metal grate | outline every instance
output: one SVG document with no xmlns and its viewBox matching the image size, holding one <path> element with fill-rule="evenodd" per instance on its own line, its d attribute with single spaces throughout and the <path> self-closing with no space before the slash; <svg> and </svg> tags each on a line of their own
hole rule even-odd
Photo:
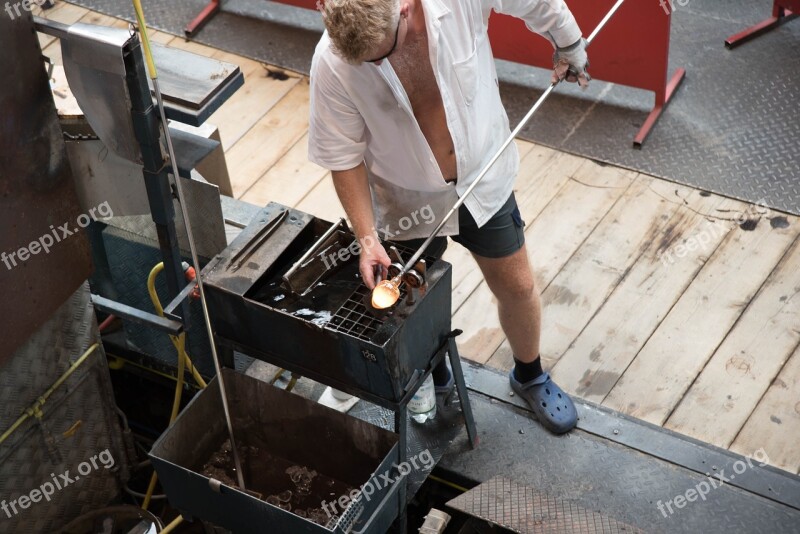
<svg viewBox="0 0 800 534">
<path fill-rule="evenodd" d="M 641 533 L 641 530 L 594 511 L 588 510 L 566 500 L 560 499 L 535 491 L 531 488 L 502 477 L 496 477 L 448 502 L 448 506 L 518 533 L 525 534 L 553 533 L 592 534 Z"/>
<path fill-rule="evenodd" d="M 377 315 L 370 312 L 365 304 L 370 298 L 369 290 L 361 284 L 334 315 L 330 322 L 326 326 L 330 329 L 347 334 L 364 341 L 371 341 L 382 324 L 391 316 L 393 312 Z M 403 258 L 409 258 L 417 251 L 397 243 L 390 243 L 396 246 Z M 397 302 L 402 302 L 408 293 L 404 283 L 400 288 L 400 296 Z M 424 258 L 429 268 L 435 262 L 436 258 L 426 255 Z"/>
<path fill-rule="evenodd" d="M 352 336 L 365 341 L 370 341 L 379 328 L 383 323 L 385 319 L 371 314 L 368 310 L 364 302 L 364 298 L 369 298 L 369 291 L 364 285 L 360 285 L 333 317 L 327 326 L 332 329 Z M 405 289 L 401 288 L 401 299 L 404 295 Z"/>
<path fill-rule="evenodd" d="M 341 532 L 351 532 L 355 524 L 363 514 L 365 507 L 363 500 L 364 498 L 362 493 L 359 493 L 357 497 L 353 500 L 341 516 L 333 519 L 329 522 L 326 528 L 333 530 L 337 528 L 341 528 Z"/>
</svg>

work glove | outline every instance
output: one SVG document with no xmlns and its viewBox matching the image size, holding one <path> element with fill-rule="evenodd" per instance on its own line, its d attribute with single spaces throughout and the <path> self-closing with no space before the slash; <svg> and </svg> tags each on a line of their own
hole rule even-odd
<svg viewBox="0 0 800 534">
<path fill-rule="evenodd" d="M 586 87 L 591 79 L 586 69 L 589 67 L 588 57 L 586 51 L 587 42 L 582 37 L 579 41 L 565 48 L 556 48 L 553 58 L 554 70 L 552 77 L 552 83 L 563 80 L 573 83 L 577 81 L 581 87 Z M 572 66 L 573 72 L 569 71 Z M 574 72 L 578 73 L 576 77 Z"/>
</svg>

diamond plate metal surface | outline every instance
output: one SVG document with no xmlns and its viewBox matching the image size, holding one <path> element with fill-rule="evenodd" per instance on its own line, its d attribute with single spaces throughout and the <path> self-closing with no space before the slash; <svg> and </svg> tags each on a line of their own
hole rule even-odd
<svg viewBox="0 0 800 534">
<path fill-rule="evenodd" d="M 0 512 L 0 533 L 37 532 L 54 532 L 75 517 L 106 504 L 118 496 L 122 483 L 129 475 L 104 352 L 101 346 L 55 391 L 43 406 L 41 418 L 29 418 L 0 447 L 0 498 L 8 503 L 17 500 L 16 515 L 9 504 L 8 512 Z M 0 429 L 6 431 L 24 411 L 56 381 L 83 352 L 99 339 L 94 313 L 90 304 L 88 285 L 84 283 L 0 370 Z M 75 481 L 54 491 L 48 502 L 42 499 L 22 509 L 18 498 L 56 479 L 63 482 L 62 473 Z M 114 467 L 105 469 L 99 458 L 95 458 L 96 469 L 91 464 L 91 458 L 107 449 L 114 461 Z"/>
<path fill-rule="evenodd" d="M 672 23 L 670 76 L 677 67 L 687 68 L 687 76 L 641 150 L 632 150 L 631 141 L 653 106 L 653 94 L 601 82 L 584 93 L 573 87 L 559 87 L 556 97 L 551 99 L 521 133 L 523 138 L 569 152 L 746 201 L 763 201 L 772 208 L 796 214 L 800 213 L 800 109 L 796 104 L 800 95 L 800 54 L 800 24 L 791 22 L 731 52 L 722 45 L 726 37 L 770 16 L 772 0 L 708 0 L 691 2 L 684 8 L 676 2 Z M 501 90 L 512 125 L 521 118 L 546 81 L 544 72 L 508 67 Z"/>
<path fill-rule="evenodd" d="M 147 278 L 152 267 L 163 260 L 157 242 L 132 232 L 109 226 L 103 232 L 103 240 L 108 257 L 116 300 L 145 311 L 154 311 L 147 288 Z M 172 367 L 177 367 L 177 353 L 168 336 L 162 332 L 145 326 L 128 322 L 123 325 L 129 345 L 136 350 Z M 199 301 L 192 299 L 189 306 L 191 323 L 187 338 L 187 349 L 193 362 L 201 373 L 207 376 L 214 376 L 214 366 L 211 358 L 207 334 L 203 324 L 202 308 Z M 168 301 L 166 277 L 162 274 L 156 278 L 155 288 L 164 306 Z M 190 261 L 187 253 L 183 259 Z M 100 283 L 93 278 L 92 284 Z"/>
<path fill-rule="evenodd" d="M 456 442 L 438 464 L 439 468 L 479 482 L 503 475 L 558 500 L 570 501 L 588 510 L 606 515 L 648 532 L 690 533 L 705 532 L 755 533 L 796 532 L 800 521 L 800 511 L 726 484 L 711 490 L 703 501 L 686 502 L 679 508 L 672 504 L 672 514 L 665 504 L 707 480 L 705 476 L 580 430 L 559 436 L 549 433 L 538 423 L 530 412 L 471 391 L 470 398 L 481 440 L 478 448 L 471 450 L 463 443 Z"/>
<path fill-rule="evenodd" d="M 558 533 L 581 534 L 608 533 L 642 533 L 640 529 L 619 522 L 602 514 L 585 509 L 571 502 L 559 499 L 537 492 L 533 488 L 519 484 L 505 477 L 495 477 L 465 493 L 447 503 L 450 507 L 521 534 Z"/>
<path fill-rule="evenodd" d="M 12 83 L 4 83 L 1 94 L 2 116 L 0 123 L 0 216 L 0 258 L 4 264 L 0 271 L 0 286 L 2 293 L 0 300 L 0 340 L 0 364 L 4 364 L 70 296 L 83 282 L 91 271 L 90 249 L 85 233 L 79 229 L 81 210 L 66 154 L 53 98 L 45 71 L 40 68 L 42 54 L 31 15 L 23 12 L 21 17 L 0 17 L 0 49 L 14 49 L 14 55 L 0 54 L 0 70 Z"/>
</svg>

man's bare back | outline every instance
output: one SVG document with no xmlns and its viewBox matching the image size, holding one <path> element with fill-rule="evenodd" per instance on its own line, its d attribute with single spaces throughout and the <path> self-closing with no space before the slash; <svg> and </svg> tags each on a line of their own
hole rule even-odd
<svg viewBox="0 0 800 534">
<path fill-rule="evenodd" d="M 436 81 L 430 61 L 427 34 L 424 32 L 407 40 L 403 47 L 391 56 L 389 60 L 408 96 L 416 119 L 429 145 L 446 181 L 453 181 L 457 179 L 457 165 L 452 138 L 447 125 L 446 116 L 440 91 Z"/>
</svg>

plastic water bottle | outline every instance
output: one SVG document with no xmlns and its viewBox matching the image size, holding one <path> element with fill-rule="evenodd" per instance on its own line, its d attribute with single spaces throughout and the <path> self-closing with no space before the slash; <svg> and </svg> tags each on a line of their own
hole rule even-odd
<svg viewBox="0 0 800 534">
<path fill-rule="evenodd" d="M 421 424 L 433 419 L 436 414 L 436 403 L 435 388 L 432 376 L 430 374 L 425 381 L 412 398 L 408 405 L 408 410 L 411 417 L 415 422 Z"/>
</svg>

